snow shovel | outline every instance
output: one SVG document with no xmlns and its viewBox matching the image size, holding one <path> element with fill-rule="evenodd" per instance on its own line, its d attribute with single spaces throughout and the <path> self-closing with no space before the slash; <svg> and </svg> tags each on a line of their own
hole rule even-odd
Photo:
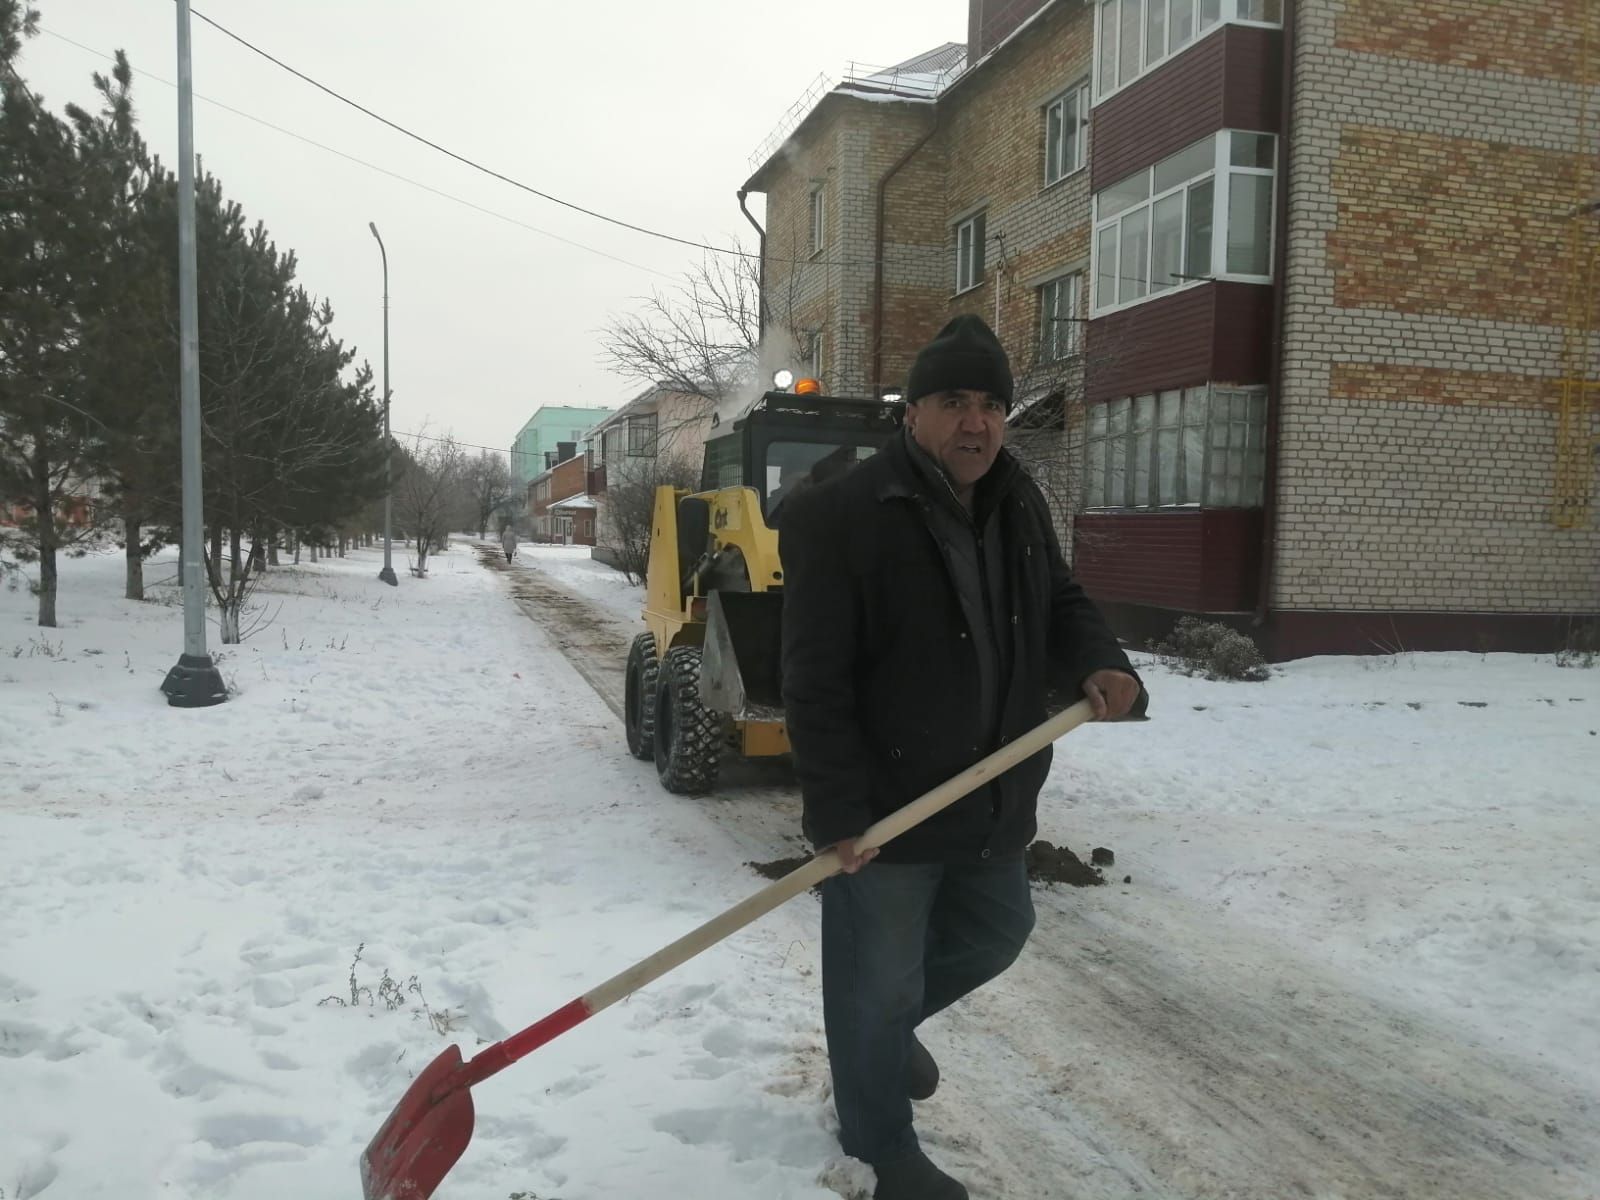
<svg viewBox="0 0 1600 1200">
<path fill-rule="evenodd" d="M 470 1089 L 550 1041 L 842 869 L 837 854 L 830 849 L 667 946 L 519 1032 L 463 1061 L 459 1046 L 449 1046 L 418 1075 L 360 1157 L 364 1200 L 427 1200 L 467 1148 L 475 1125 Z M 880 847 L 1092 718 L 1091 704 L 1083 699 L 931 791 L 871 826 L 858 842 L 862 849 Z M 1147 699 L 1142 691 L 1134 715 L 1142 715 Z"/>
</svg>

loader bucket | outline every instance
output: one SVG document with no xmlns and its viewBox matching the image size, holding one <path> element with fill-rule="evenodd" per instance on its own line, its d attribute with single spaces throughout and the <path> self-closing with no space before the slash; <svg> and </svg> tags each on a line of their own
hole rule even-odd
<svg viewBox="0 0 1600 1200">
<path fill-rule="evenodd" d="M 782 720 L 781 676 L 780 672 L 782 592 L 718 591 L 708 597 L 700 686 L 701 701 L 709 708 L 740 720 Z"/>
</svg>

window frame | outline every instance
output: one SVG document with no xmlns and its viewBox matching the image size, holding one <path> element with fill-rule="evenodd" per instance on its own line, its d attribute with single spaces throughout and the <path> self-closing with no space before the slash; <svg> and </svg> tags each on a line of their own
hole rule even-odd
<svg viewBox="0 0 1600 1200">
<path fill-rule="evenodd" d="M 631 415 L 627 422 L 626 455 L 630 458 L 652 458 L 657 456 L 657 442 L 659 435 L 659 423 L 657 413 Z M 641 431 L 649 431 L 641 435 Z"/>
<path fill-rule="evenodd" d="M 955 222 L 955 295 L 959 295 L 982 286 L 986 279 L 985 245 L 987 238 L 986 218 L 987 213 L 985 208 Z M 968 235 L 967 247 L 963 249 L 963 234 Z"/>
<path fill-rule="evenodd" d="M 1082 355 L 1085 319 L 1083 315 L 1087 270 L 1080 267 L 1059 274 L 1039 284 L 1037 288 L 1039 311 L 1038 331 L 1039 339 L 1039 362 L 1044 363 L 1062 363 Z M 1070 317 L 1061 317 L 1061 287 L 1069 284 L 1068 301 Z M 1047 298 L 1052 289 L 1056 290 L 1054 313 L 1047 306 Z M 1046 329 L 1046 325 L 1055 325 L 1054 330 Z"/>
<path fill-rule="evenodd" d="M 1092 104 L 1092 88 L 1089 78 L 1083 78 L 1062 91 L 1043 106 L 1045 140 L 1043 166 L 1044 188 L 1050 188 L 1087 167 L 1087 146 L 1089 130 L 1089 115 Z M 1076 114 L 1076 137 L 1071 141 L 1074 151 L 1071 163 L 1067 164 L 1065 151 L 1068 138 L 1066 115 L 1069 100 L 1074 101 Z M 1059 139 L 1051 139 L 1052 112 L 1060 109 Z M 1052 175 L 1052 157 L 1054 153 L 1057 169 Z"/>
<path fill-rule="evenodd" d="M 809 331 L 804 365 L 806 377 L 821 381 L 825 364 L 824 353 L 824 331 L 820 329 Z"/>
<path fill-rule="evenodd" d="M 819 181 L 810 189 L 808 205 L 810 247 L 809 256 L 814 258 L 821 254 L 826 244 L 826 206 L 825 183 Z"/>
<path fill-rule="evenodd" d="M 1282 29 L 1281 2 L 1279 19 L 1258 19 L 1240 15 L 1245 6 L 1258 0 L 1216 0 L 1219 17 L 1202 28 L 1203 10 L 1208 0 L 1096 0 L 1094 7 L 1094 48 L 1091 58 L 1093 73 L 1091 95 L 1092 106 L 1100 104 L 1121 92 L 1213 33 L 1230 25 L 1258 28 Z M 1137 5 L 1139 14 L 1136 24 L 1139 43 L 1136 68 L 1128 79 L 1121 78 L 1123 14 L 1128 5 Z M 1174 49 L 1172 7 L 1176 3 L 1189 3 L 1193 13 L 1188 38 Z M 1149 43 L 1151 28 L 1150 10 L 1157 6 L 1163 15 L 1159 23 L 1164 44 L 1160 54 L 1151 56 Z M 1108 68 L 1116 70 L 1117 80 L 1107 87 Z M 1107 13 L 1112 13 L 1112 36 L 1106 37 Z"/>
<path fill-rule="evenodd" d="M 1182 510 L 1260 508 L 1264 504 L 1265 431 L 1268 390 L 1265 386 L 1223 386 L 1206 384 L 1119 397 L 1090 406 L 1085 425 L 1082 476 L 1082 512 L 1143 512 Z M 1168 434 L 1174 500 L 1162 501 L 1163 434 Z M 1163 421 L 1163 403 L 1175 396 L 1179 401 L 1176 418 Z M 1119 475 L 1122 495 L 1112 498 L 1113 479 Z"/>
<path fill-rule="evenodd" d="M 1091 317 L 1100 317 L 1168 296 L 1202 284 L 1220 281 L 1270 285 L 1275 278 L 1276 262 L 1275 228 L 1280 138 L 1269 131 L 1223 129 L 1209 136 L 1212 151 L 1208 168 L 1157 191 L 1154 184 L 1159 168 L 1205 145 L 1206 137 L 1097 192 L 1092 199 L 1090 275 L 1094 289 L 1090 299 Z M 1228 245 L 1231 228 L 1232 180 L 1237 176 L 1271 177 L 1265 237 L 1267 272 L 1263 274 L 1228 271 Z M 1154 273 L 1156 263 L 1155 206 L 1177 195 L 1184 197 L 1177 259 L 1182 275 L 1203 274 L 1205 278 L 1178 278 L 1173 284 L 1157 288 Z M 1143 292 L 1122 300 L 1120 261 L 1123 224 L 1146 209 L 1151 215 L 1146 227 Z M 1209 270 L 1195 273 L 1190 244 L 1192 192 L 1208 183 L 1212 186 Z M 1234 166 L 1231 159 L 1235 136 L 1269 138 L 1272 167 Z M 1145 199 L 1101 213 L 1104 198 L 1114 190 L 1126 188 L 1142 176 L 1145 181 Z M 1120 294 L 1111 303 L 1102 303 L 1103 271 L 1110 266 Z M 1116 263 L 1105 264 L 1106 234 L 1115 234 L 1112 245 Z"/>
</svg>

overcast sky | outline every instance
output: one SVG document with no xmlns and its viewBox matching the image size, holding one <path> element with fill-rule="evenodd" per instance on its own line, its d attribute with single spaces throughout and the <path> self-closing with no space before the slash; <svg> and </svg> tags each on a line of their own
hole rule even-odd
<svg viewBox="0 0 1600 1200">
<path fill-rule="evenodd" d="M 589 4 L 538 0 L 194 0 L 195 8 L 267 52 L 401 125 L 542 191 L 636 224 L 715 244 L 752 235 L 734 195 L 750 173 L 749 157 L 820 71 L 836 80 L 847 60 L 885 66 L 966 34 L 963 0 L 814 0 L 802 6 L 758 0 L 623 0 Z M 477 173 L 380 125 L 267 62 L 198 19 L 194 20 L 195 146 L 228 195 L 299 256 L 301 283 L 335 307 L 337 333 L 382 373 L 381 262 L 366 223 L 376 221 L 390 254 L 392 423 L 397 431 L 448 430 L 466 441 L 504 448 L 540 403 L 615 406 L 638 389 L 601 366 L 597 334 L 609 317 L 695 264 L 700 252 L 604 224 Z M 23 75 L 52 108 L 93 101 L 90 73 L 107 65 L 101 56 L 125 48 L 136 71 L 136 97 L 144 136 L 170 166 L 176 163 L 176 89 L 176 78 L 175 9 L 171 0 L 36 0 L 45 32 L 24 47 Z M 421 189 L 218 107 L 209 99 L 517 222 L 520 226 Z"/>
</svg>

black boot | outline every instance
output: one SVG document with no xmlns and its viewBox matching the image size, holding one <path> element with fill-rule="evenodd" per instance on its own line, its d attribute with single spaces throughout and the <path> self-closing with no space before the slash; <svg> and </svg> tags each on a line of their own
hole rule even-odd
<svg viewBox="0 0 1600 1200">
<path fill-rule="evenodd" d="M 931 1054 L 913 1034 L 907 1052 L 904 1071 L 906 1092 L 911 1100 L 920 1101 L 930 1098 L 936 1091 L 940 1081 L 939 1067 Z"/>
<path fill-rule="evenodd" d="M 878 1177 L 873 1200 L 968 1200 L 968 1190 L 959 1182 L 946 1174 L 933 1164 L 921 1150 L 917 1149 L 902 1157 L 872 1164 Z"/>
</svg>

